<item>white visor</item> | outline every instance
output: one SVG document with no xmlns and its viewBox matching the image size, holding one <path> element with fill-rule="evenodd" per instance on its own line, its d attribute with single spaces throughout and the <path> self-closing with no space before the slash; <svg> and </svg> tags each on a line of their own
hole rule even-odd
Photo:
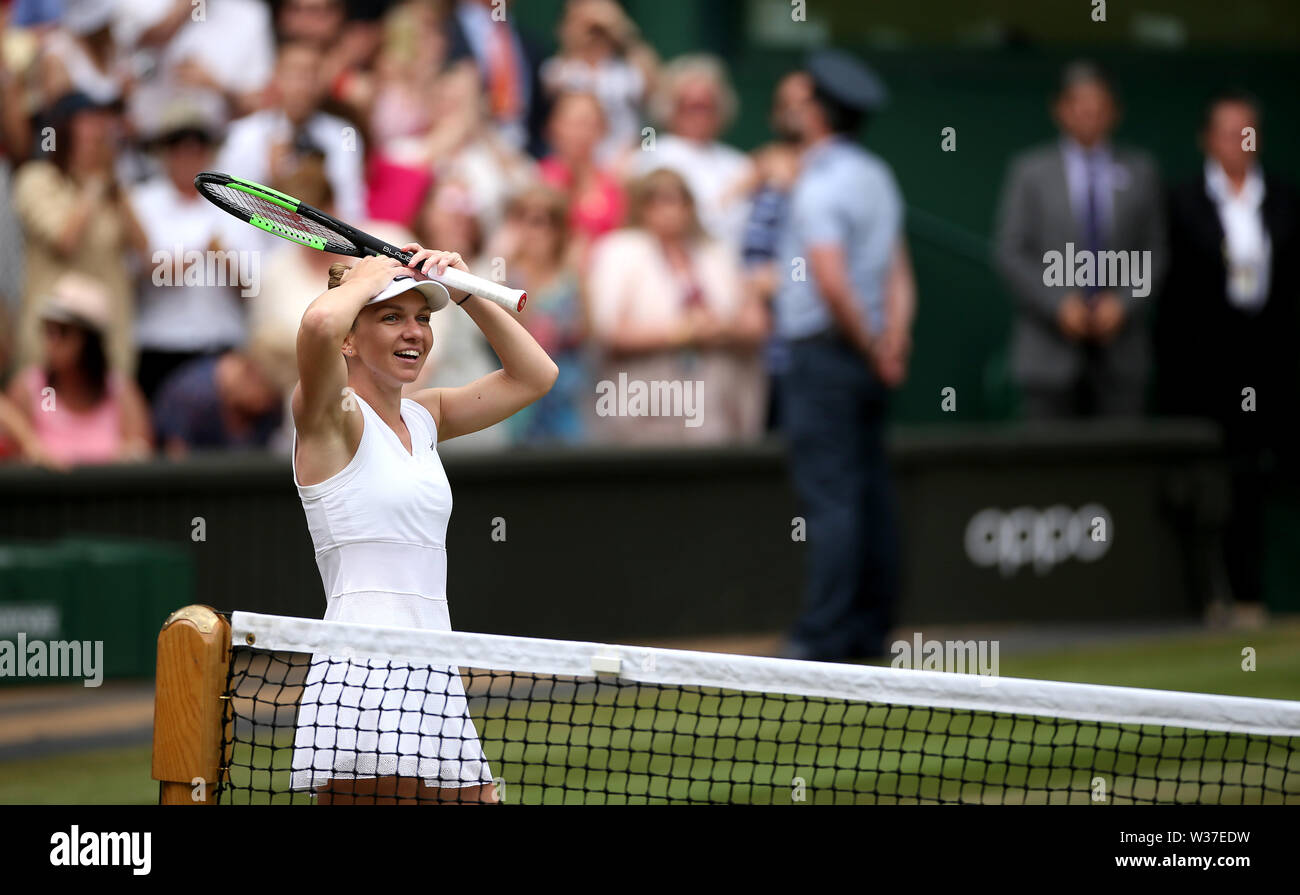
<svg viewBox="0 0 1300 895">
<path fill-rule="evenodd" d="M 436 312 L 446 306 L 450 300 L 449 291 L 441 283 L 427 278 L 417 271 L 409 270 L 398 274 L 384 290 L 366 303 L 370 305 L 397 297 L 411 290 L 417 290 L 425 299 L 430 310 Z"/>
</svg>

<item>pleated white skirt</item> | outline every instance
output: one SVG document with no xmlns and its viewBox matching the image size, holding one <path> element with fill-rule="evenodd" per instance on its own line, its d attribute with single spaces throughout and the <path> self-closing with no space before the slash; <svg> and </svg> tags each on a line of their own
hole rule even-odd
<svg viewBox="0 0 1300 895">
<path fill-rule="evenodd" d="M 332 659 L 314 656 L 300 704 L 292 765 L 293 789 L 317 788 L 332 779 L 353 779 L 393 776 L 422 778 L 428 786 L 453 788 L 490 783 L 492 778 L 468 706 L 457 667 L 414 667 L 377 661 Z"/>
<path fill-rule="evenodd" d="M 452 666 L 415 666 L 385 661 L 313 656 L 300 701 L 292 763 L 292 789 L 316 789 L 332 779 L 349 780 L 393 776 L 419 778 L 432 787 L 455 788 L 492 783 L 491 773 L 472 719 L 458 667 Z M 450 630 L 444 602 L 420 600 L 420 608 L 435 614 L 418 619 L 402 618 L 414 627 Z M 359 613 L 333 604 L 327 615 L 349 621 L 360 621 Z M 365 601 L 367 623 L 390 623 L 396 619 L 377 620 L 373 598 Z"/>
</svg>

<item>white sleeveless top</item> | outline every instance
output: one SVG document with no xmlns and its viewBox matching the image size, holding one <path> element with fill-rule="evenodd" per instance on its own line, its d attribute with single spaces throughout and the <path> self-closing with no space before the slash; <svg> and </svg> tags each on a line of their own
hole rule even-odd
<svg viewBox="0 0 1300 895">
<path fill-rule="evenodd" d="M 364 426 L 357 452 L 346 467 L 323 483 L 300 486 L 294 458 L 294 477 L 305 512 L 327 598 L 326 620 L 450 631 L 445 591 L 446 569 L 445 537 L 452 506 L 450 487 L 436 449 L 437 431 L 430 413 L 413 399 L 402 399 L 401 416 L 410 433 L 413 453 L 408 453 L 396 434 L 358 394 Z M 428 787 L 449 788 L 487 785 L 493 781 L 456 666 L 414 666 L 382 660 L 348 659 L 314 654 L 298 707 L 291 784 L 294 790 L 315 789 L 331 780 L 397 776 L 422 779 Z"/>
<path fill-rule="evenodd" d="M 361 441 L 349 465 L 324 482 L 301 486 L 296 469 L 296 433 L 294 438 L 293 473 L 315 549 L 315 555 L 327 598 L 325 619 L 411 628 L 451 630 L 446 601 L 446 533 L 452 507 L 450 486 L 437 452 L 437 430 L 431 414 L 421 405 L 408 397 L 401 400 L 401 416 L 410 432 L 413 454 L 408 453 L 397 434 L 360 395 L 352 395 L 365 423 Z"/>
</svg>

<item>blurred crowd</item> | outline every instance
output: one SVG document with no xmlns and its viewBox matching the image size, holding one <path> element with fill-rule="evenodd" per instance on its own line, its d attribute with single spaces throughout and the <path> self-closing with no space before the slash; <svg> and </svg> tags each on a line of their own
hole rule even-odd
<svg viewBox="0 0 1300 895">
<path fill-rule="evenodd" d="M 296 379 L 294 340 L 303 309 L 323 290 L 332 256 L 272 238 L 225 215 L 196 194 L 193 176 L 208 168 L 267 184 L 397 244 L 411 240 L 464 255 L 475 272 L 530 293 L 522 321 L 561 367 L 551 395 L 505 423 L 465 439 L 475 445 L 734 442 L 755 439 L 819 397 L 816 375 L 789 372 L 812 339 L 844 340 L 886 389 L 904 381 L 910 350 L 912 274 L 901 227 L 904 204 L 884 160 L 814 146 L 811 135 L 855 137 L 874 97 L 854 94 L 854 72 L 825 72 L 840 94 L 798 71 L 776 85 L 770 115 L 774 139 L 746 153 L 722 140 L 739 104 L 725 64 L 706 54 L 663 60 L 615 0 L 567 0 L 553 35 L 521 33 L 507 3 L 488 0 L 8 0 L 0 62 L 0 456 L 64 466 L 227 448 L 290 449 L 287 399 Z M 1200 137 L 1204 175 L 1168 189 L 1147 153 L 1110 142 L 1121 111 L 1105 74 L 1087 63 L 1067 68 L 1051 108 L 1061 138 L 1012 160 L 997 213 L 994 260 L 1017 310 L 1010 359 L 1028 417 L 1134 415 L 1150 409 L 1214 417 L 1252 451 L 1275 436 L 1261 415 L 1242 417 L 1243 388 L 1252 388 L 1275 422 L 1295 407 L 1293 249 L 1297 235 L 1295 194 L 1260 168 L 1250 140 L 1262 111 L 1246 94 L 1224 94 L 1208 106 Z M 597 415 L 598 384 L 620 382 L 705 382 L 702 425 L 662 417 Z M 464 313 L 434 314 L 435 344 L 417 387 L 463 384 L 497 367 L 492 351 Z M 1127 281 L 1074 283 L 1073 256 L 1065 257 L 1067 283 L 1049 280 L 1046 257 L 1067 250 L 1087 254 L 1115 250 L 1132 255 Z M 825 134 L 809 127 L 807 109 L 815 98 L 828 113 Z"/>
<path fill-rule="evenodd" d="M 547 57 L 493 0 L 280 0 L 20 0 L 6 4 L 0 71 L 0 377 L 0 454 L 63 467 L 219 448 L 291 449 L 287 402 L 296 379 L 295 338 L 302 311 L 324 288 L 332 256 L 270 237 L 226 215 L 197 195 L 192 179 L 208 168 L 270 185 L 398 245 L 411 240 L 464 255 L 475 272 L 530 293 L 521 320 L 560 365 L 561 377 L 547 398 L 499 426 L 464 439 L 476 445 L 743 441 L 760 437 L 768 421 L 764 349 L 768 313 L 741 247 L 759 170 L 754 157 L 720 141 L 738 107 L 726 68 L 707 54 L 662 61 L 615 0 L 569 0 L 554 34 L 557 50 Z M 598 418 L 593 411 L 597 382 L 630 380 L 705 381 L 709 404 L 701 425 L 666 425 L 651 417 Z M 499 366 L 488 345 L 466 314 L 435 314 L 433 351 L 415 388 L 465 383 Z"/>
</svg>

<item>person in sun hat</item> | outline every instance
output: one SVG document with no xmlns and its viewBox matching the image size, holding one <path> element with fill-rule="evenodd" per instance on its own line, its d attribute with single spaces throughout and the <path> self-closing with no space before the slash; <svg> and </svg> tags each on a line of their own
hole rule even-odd
<svg viewBox="0 0 1300 895">
<path fill-rule="evenodd" d="M 6 394 L 31 426 L 45 456 L 58 465 L 95 464 L 148 458 L 152 453 L 152 434 L 145 400 L 131 379 L 108 365 L 105 342 L 112 320 L 111 301 L 105 289 L 92 277 L 71 270 L 59 276 L 38 310 L 43 361 L 20 369 L 11 382 Z"/>
</svg>

